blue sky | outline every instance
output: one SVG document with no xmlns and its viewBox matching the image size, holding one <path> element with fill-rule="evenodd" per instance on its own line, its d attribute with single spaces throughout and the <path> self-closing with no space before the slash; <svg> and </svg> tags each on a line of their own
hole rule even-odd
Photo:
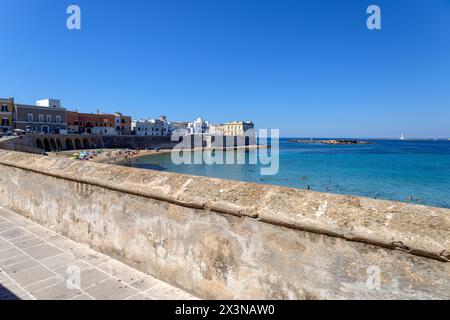
<svg viewBox="0 0 450 320">
<path fill-rule="evenodd" d="M 66 107 L 86 112 L 100 109 L 105 112 L 121 111 L 136 118 L 166 115 L 173 120 L 191 120 L 199 115 L 213 122 L 240 119 L 253 119 L 259 128 L 281 128 L 281 136 L 348 137 L 399 137 L 402 132 L 411 137 L 450 137 L 450 0 L 370 0 L 291 0 L 130 0 L 126 1 L 102 0 L 1 0 L 0 5 L 0 37 L 2 44 L 0 55 L 0 97 L 14 96 L 18 102 L 32 103 L 37 99 L 48 97 L 60 98 Z M 71 4 L 80 5 L 82 12 L 82 30 L 72 32 L 66 28 L 66 8 Z M 382 31 L 371 31 L 366 28 L 366 8 L 371 4 L 380 5 L 382 12 Z"/>
</svg>

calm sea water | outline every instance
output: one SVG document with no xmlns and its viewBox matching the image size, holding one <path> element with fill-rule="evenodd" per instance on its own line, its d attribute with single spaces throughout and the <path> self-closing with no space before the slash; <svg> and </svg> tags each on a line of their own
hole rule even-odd
<svg viewBox="0 0 450 320">
<path fill-rule="evenodd" d="M 410 141 L 388 140 L 373 140 L 374 144 L 366 145 L 341 145 L 337 146 L 313 144 L 289 143 L 286 138 L 280 140 L 280 168 L 278 174 L 271 176 L 260 176 L 260 165 L 176 165 L 172 163 L 170 154 L 143 157 L 136 160 L 135 167 L 236 180 L 285 186 L 304 189 L 309 187 L 313 190 L 341 194 L 357 195 L 374 198 L 417 203 L 426 205 L 450 208 L 450 141 Z M 227 151 L 244 153 L 247 158 L 251 152 L 259 151 Z"/>
</svg>

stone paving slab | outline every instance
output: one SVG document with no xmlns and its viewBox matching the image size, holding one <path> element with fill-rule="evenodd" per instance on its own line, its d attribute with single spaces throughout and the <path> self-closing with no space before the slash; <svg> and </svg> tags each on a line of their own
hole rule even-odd
<svg viewBox="0 0 450 320">
<path fill-rule="evenodd" d="M 80 244 L 70 240 L 15 213 L 0 206 L 0 300 L 126 300 L 160 300 L 168 299 L 179 300 L 196 300 L 197 298 L 183 291 Z"/>
</svg>

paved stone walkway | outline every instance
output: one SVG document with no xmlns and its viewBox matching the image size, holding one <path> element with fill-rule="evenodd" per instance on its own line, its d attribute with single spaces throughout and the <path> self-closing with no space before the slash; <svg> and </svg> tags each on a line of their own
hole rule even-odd
<svg viewBox="0 0 450 320">
<path fill-rule="evenodd" d="M 152 300 L 157 299 L 190 300 L 197 299 L 187 293 L 132 268 L 124 264 L 70 240 L 15 213 L 0 207 L 0 300 L 105 300 Z M 73 288 L 72 284 L 80 283 L 79 287 Z"/>
</svg>

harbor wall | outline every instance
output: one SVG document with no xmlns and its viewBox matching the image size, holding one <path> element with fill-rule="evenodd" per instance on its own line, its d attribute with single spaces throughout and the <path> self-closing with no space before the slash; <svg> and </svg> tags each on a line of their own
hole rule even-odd
<svg viewBox="0 0 450 320">
<path fill-rule="evenodd" d="M 160 147 L 162 149 L 172 149 L 176 144 L 176 142 L 172 142 L 170 136 L 104 136 L 103 140 L 105 148 L 126 148 L 133 149 L 142 148 L 140 149 Z"/>
<path fill-rule="evenodd" d="M 88 149 L 103 148 L 104 146 L 102 136 L 90 135 L 77 135 L 55 134 L 28 134 L 20 137 L 16 137 L 0 143 L 0 149 L 15 151 L 35 153 L 39 153 L 61 151 L 79 150 Z"/>
<path fill-rule="evenodd" d="M 0 150 L 0 204 L 69 238 L 122 261 L 140 270 L 200 297 L 210 299 L 450 299 L 450 210 L 386 201 L 305 191 L 280 187 L 138 169 Z"/>
</svg>

